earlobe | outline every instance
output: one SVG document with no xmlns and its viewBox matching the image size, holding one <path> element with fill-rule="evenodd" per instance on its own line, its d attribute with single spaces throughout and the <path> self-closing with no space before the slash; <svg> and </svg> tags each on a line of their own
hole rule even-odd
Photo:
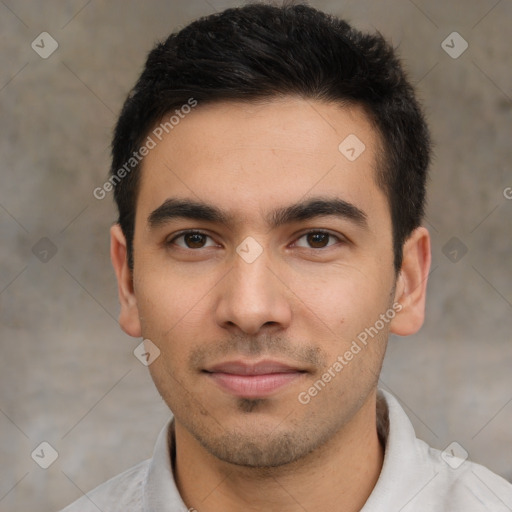
<svg viewBox="0 0 512 512">
<path fill-rule="evenodd" d="M 395 294 L 395 301 L 403 307 L 390 324 L 391 332 L 398 335 L 404 336 L 416 333 L 421 327 L 424 321 L 427 283 L 431 260 L 430 236 L 426 228 L 420 227 L 414 230 L 403 246 L 403 260 L 399 275 L 397 279 Z"/>
<path fill-rule="evenodd" d="M 132 273 L 128 265 L 126 239 L 119 224 L 115 224 L 110 230 L 111 240 L 110 253 L 112 264 L 116 274 L 118 285 L 118 292 L 121 309 L 119 317 L 119 323 L 124 332 L 133 337 L 141 337 L 141 328 L 137 303 L 133 286 Z"/>
</svg>

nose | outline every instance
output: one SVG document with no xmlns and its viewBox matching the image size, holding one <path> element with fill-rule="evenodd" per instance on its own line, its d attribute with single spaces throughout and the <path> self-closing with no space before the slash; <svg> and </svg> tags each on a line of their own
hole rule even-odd
<svg viewBox="0 0 512 512">
<path fill-rule="evenodd" d="M 292 316 L 292 312 L 289 300 L 290 295 L 285 284 L 277 271 L 271 267 L 265 251 L 256 260 L 250 263 L 237 255 L 232 269 L 222 281 L 217 293 L 216 321 L 222 328 L 230 330 L 237 334 L 241 331 L 248 335 L 255 335 L 264 330 L 279 331 L 288 327 Z"/>
</svg>

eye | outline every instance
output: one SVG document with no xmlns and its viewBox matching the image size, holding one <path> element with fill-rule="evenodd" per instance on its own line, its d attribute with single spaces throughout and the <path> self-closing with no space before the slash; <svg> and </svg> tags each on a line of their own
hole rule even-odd
<svg viewBox="0 0 512 512">
<path fill-rule="evenodd" d="M 341 239 L 337 236 L 325 231 L 311 231 L 301 236 L 295 244 L 296 246 L 317 249 L 322 249 L 334 245 L 336 241 L 341 242 Z M 303 239 L 305 239 L 307 245 L 301 244 L 298 242 Z M 329 239 L 334 239 L 334 243 L 329 243 Z"/>
<path fill-rule="evenodd" d="M 186 231 L 176 236 L 167 242 L 167 245 L 176 245 L 184 249 L 201 249 L 207 247 L 216 246 L 212 239 L 212 242 L 210 245 L 206 245 L 207 240 L 210 239 L 211 241 L 211 237 L 202 232 L 198 231 Z M 178 239 L 182 241 L 182 243 L 177 243 Z"/>
</svg>

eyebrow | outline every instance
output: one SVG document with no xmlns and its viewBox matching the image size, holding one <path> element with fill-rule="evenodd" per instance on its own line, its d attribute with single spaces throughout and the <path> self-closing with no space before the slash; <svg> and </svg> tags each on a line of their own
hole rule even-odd
<svg viewBox="0 0 512 512">
<path fill-rule="evenodd" d="M 296 222 L 308 220 L 323 216 L 332 216 L 351 221 L 362 228 L 368 228 L 367 217 L 365 212 L 353 204 L 339 198 L 324 198 L 318 197 L 284 207 L 278 208 L 268 214 L 266 221 L 270 228 L 276 228 L 280 226 Z M 175 218 L 207 221 L 228 226 L 234 222 L 234 216 L 213 205 L 198 201 L 187 199 L 169 198 L 160 206 L 150 213 L 148 220 L 149 228 L 156 228 Z"/>
</svg>

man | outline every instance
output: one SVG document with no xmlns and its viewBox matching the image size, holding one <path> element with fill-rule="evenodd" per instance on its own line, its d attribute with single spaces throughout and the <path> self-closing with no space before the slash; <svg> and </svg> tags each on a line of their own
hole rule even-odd
<svg viewBox="0 0 512 512">
<path fill-rule="evenodd" d="M 430 255 L 430 235 L 421 225 L 430 152 L 429 133 L 413 91 L 391 47 L 378 35 L 364 35 L 343 22 L 304 5 L 277 7 L 255 4 L 199 19 L 151 51 L 143 73 L 125 103 L 114 134 L 111 182 L 119 211 L 119 222 L 111 229 L 111 255 L 119 286 L 121 328 L 131 336 L 143 338 L 152 379 L 175 417 L 160 433 L 152 458 L 115 477 L 68 507 L 65 511 L 197 511 L 201 512 L 262 511 L 512 511 L 512 486 L 502 478 L 469 461 L 450 460 L 415 437 L 411 424 L 395 398 L 376 388 L 389 334 L 411 335 L 422 326 Z"/>
</svg>

